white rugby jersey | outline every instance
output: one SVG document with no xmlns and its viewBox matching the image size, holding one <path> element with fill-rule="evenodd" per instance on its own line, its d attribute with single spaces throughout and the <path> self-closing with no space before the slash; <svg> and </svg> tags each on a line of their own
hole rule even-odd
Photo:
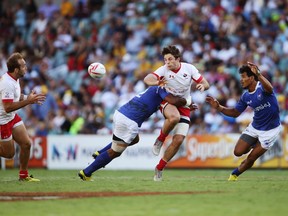
<svg viewBox="0 0 288 216">
<path fill-rule="evenodd" d="M 15 117 L 16 111 L 10 112 L 11 113 L 6 113 L 3 106 L 3 102 L 7 101 L 16 102 L 20 100 L 21 91 L 20 88 L 19 80 L 15 80 L 14 78 L 9 75 L 9 73 L 6 73 L 0 77 L 0 98 L 1 96 L 0 105 L 0 125 L 2 125 L 7 123 L 10 121 Z"/>
<path fill-rule="evenodd" d="M 170 93 L 176 96 L 181 96 L 179 97 L 187 98 L 190 96 L 191 90 L 191 86 L 194 80 L 197 83 L 201 82 L 203 78 L 201 74 L 199 72 L 196 67 L 191 64 L 190 64 L 182 62 L 180 64 L 180 68 L 176 71 L 172 71 L 168 69 L 166 65 L 164 65 L 160 67 L 154 72 L 152 73 L 155 75 L 159 78 L 165 77 L 166 81 L 167 79 L 167 83 L 165 86 L 166 90 Z"/>
</svg>

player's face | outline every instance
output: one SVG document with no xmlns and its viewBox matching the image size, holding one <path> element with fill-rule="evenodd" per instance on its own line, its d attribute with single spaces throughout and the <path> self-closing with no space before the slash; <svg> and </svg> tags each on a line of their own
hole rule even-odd
<svg viewBox="0 0 288 216">
<path fill-rule="evenodd" d="M 240 75 L 240 82 L 243 89 L 248 89 L 251 84 L 253 83 L 254 79 L 254 78 L 252 75 L 251 77 L 247 76 L 247 73 L 245 72 L 241 74 Z"/>
<path fill-rule="evenodd" d="M 26 73 L 27 71 L 27 67 L 26 63 L 24 59 L 21 59 L 17 62 L 19 62 L 19 66 L 18 70 L 19 68 L 17 75 L 18 79 L 19 78 L 23 77 Z"/>
<path fill-rule="evenodd" d="M 165 64 L 169 70 L 175 70 L 179 69 L 180 65 L 180 58 L 177 58 L 177 59 L 171 54 L 168 54 L 164 55 L 164 60 Z"/>
</svg>

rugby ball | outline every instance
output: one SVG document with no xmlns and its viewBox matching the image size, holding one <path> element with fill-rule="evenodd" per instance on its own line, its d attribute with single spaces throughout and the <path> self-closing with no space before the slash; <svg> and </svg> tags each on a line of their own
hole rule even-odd
<svg viewBox="0 0 288 216">
<path fill-rule="evenodd" d="M 104 65 L 98 62 L 93 62 L 95 63 L 91 63 L 88 68 L 88 72 L 91 77 L 95 79 L 98 79 L 104 77 L 106 73 L 106 69 Z"/>
</svg>

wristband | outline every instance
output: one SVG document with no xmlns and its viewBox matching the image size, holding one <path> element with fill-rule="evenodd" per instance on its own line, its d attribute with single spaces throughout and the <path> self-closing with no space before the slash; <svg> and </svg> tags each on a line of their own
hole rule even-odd
<svg viewBox="0 0 288 216">
<path fill-rule="evenodd" d="M 23 100 L 27 100 L 28 96 L 27 95 L 23 95 Z"/>
</svg>

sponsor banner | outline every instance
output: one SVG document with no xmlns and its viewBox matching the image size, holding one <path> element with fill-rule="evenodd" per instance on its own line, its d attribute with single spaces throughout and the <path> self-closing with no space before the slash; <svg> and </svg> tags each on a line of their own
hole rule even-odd
<svg viewBox="0 0 288 216">
<path fill-rule="evenodd" d="M 239 166 L 241 162 L 246 158 L 247 154 L 240 157 L 236 157 L 233 155 L 234 147 L 240 135 L 241 134 L 231 134 L 211 135 L 208 134 L 204 135 L 195 135 L 187 136 L 178 153 L 174 157 L 168 164 L 168 168 L 233 168 Z M 272 148 L 270 149 L 256 161 L 253 167 L 262 168 L 288 168 L 288 151 L 287 136 L 283 134 L 283 139 L 279 138 Z M 171 143 L 171 137 L 165 141 L 165 147 Z"/>
<path fill-rule="evenodd" d="M 94 151 L 99 150 L 111 142 L 112 136 L 92 135 L 79 135 L 75 136 L 69 135 L 49 135 L 47 142 L 48 150 L 47 165 L 48 169 L 81 169 L 85 168 L 95 160 L 91 156 Z M 153 155 L 152 151 L 152 147 L 156 138 L 156 135 L 141 135 L 139 143 L 129 147 L 125 150 L 121 156 L 113 160 L 110 164 L 105 167 L 105 169 L 154 169 L 160 158 Z"/>
<path fill-rule="evenodd" d="M 29 168 L 46 168 L 47 166 L 47 137 L 33 137 L 31 138 L 32 142 L 30 153 Z"/>
</svg>

